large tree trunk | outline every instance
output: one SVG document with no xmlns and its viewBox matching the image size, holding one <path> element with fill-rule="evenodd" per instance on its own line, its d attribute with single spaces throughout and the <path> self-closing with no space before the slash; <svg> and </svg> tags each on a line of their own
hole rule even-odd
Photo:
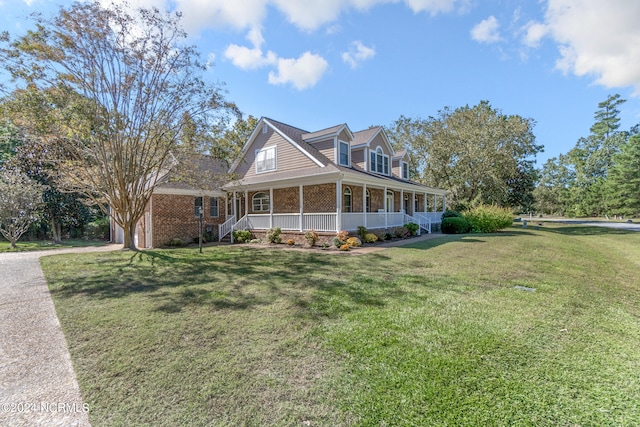
<svg viewBox="0 0 640 427">
<path fill-rule="evenodd" d="M 136 251 L 138 250 L 135 244 L 135 232 L 137 225 L 137 221 L 133 222 L 134 221 L 129 221 L 125 223 L 123 228 L 124 232 L 124 236 L 123 249 L 128 249 Z"/>
<path fill-rule="evenodd" d="M 52 217 L 50 222 L 53 242 L 57 244 L 61 244 L 62 243 L 61 234 L 61 225 L 55 221 L 56 220 Z"/>
</svg>

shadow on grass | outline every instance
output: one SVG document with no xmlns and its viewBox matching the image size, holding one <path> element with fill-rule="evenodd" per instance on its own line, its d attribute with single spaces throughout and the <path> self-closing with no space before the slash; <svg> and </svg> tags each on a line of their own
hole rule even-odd
<svg viewBox="0 0 640 427">
<path fill-rule="evenodd" d="M 53 264 L 48 278 L 52 294 L 58 298 L 72 298 L 80 296 L 103 299 L 140 298 L 140 310 L 148 310 L 170 314 L 182 312 L 188 306 L 206 306 L 214 310 L 245 310 L 273 304 L 279 300 L 305 311 L 304 315 L 332 316 L 363 306 L 381 307 L 385 305 L 389 298 L 401 298 L 407 293 L 399 284 L 403 276 L 394 269 L 393 260 L 382 254 L 373 254 L 357 257 L 299 251 L 277 251 L 266 249 L 225 247 L 210 250 L 201 255 L 193 251 L 177 250 L 154 250 L 132 253 L 120 252 L 93 254 L 89 258 L 69 261 L 62 256 L 58 258 L 65 267 L 59 269 Z"/>
<path fill-rule="evenodd" d="M 586 225 L 551 227 L 541 227 L 540 230 L 564 235 L 579 236 L 591 236 L 614 235 L 621 235 L 636 234 L 639 232 L 629 230 L 609 228 L 605 227 L 597 227 Z"/>
</svg>

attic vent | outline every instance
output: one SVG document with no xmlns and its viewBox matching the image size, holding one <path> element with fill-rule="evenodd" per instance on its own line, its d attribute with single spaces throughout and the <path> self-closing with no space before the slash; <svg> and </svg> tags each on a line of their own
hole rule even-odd
<svg viewBox="0 0 640 427">
<path fill-rule="evenodd" d="M 265 134 L 267 133 L 267 126 L 265 123 L 262 128 L 262 133 Z"/>
</svg>

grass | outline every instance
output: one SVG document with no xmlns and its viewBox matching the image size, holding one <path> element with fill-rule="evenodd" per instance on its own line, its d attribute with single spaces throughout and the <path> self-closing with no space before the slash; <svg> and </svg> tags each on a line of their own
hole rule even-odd
<svg viewBox="0 0 640 427">
<path fill-rule="evenodd" d="M 629 426 L 640 425 L 640 233 L 549 224 L 539 230 L 515 228 L 492 235 L 448 236 L 361 256 L 232 247 L 209 247 L 202 256 L 193 250 L 126 252 L 54 256 L 41 259 L 67 340 L 93 425 L 323 425 L 400 426 L 514 425 L 521 426 L 568 425 Z M 536 288 L 533 293 L 514 286 Z"/>
<path fill-rule="evenodd" d="M 16 248 L 11 248 L 10 244 L 7 240 L 0 239 L 0 253 L 5 252 L 13 252 L 34 251 L 52 249 L 57 249 L 69 247 L 78 247 L 99 246 L 104 245 L 108 242 L 103 241 L 76 239 L 66 240 L 61 244 L 57 244 L 50 241 L 20 241 L 16 242 Z"/>
</svg>

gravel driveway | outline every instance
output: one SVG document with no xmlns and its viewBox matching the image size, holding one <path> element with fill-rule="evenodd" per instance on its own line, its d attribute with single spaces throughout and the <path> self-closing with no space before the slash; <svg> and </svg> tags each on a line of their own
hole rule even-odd
<svg viewBox="0 0 640 427">
<path fill-rule="evenodd" d="M 63 334 L 39 261 L 41 256 L 65 253 L 96 251 L 107 251 L 121 248 L 121 244 L 93 248 L 80 248 L 18 253 L 0 253 L 0 426 L 90 426 L 88 412 L 91 408 L 84 404 L 71 362 L 66 340 Z"/>
</svg>

